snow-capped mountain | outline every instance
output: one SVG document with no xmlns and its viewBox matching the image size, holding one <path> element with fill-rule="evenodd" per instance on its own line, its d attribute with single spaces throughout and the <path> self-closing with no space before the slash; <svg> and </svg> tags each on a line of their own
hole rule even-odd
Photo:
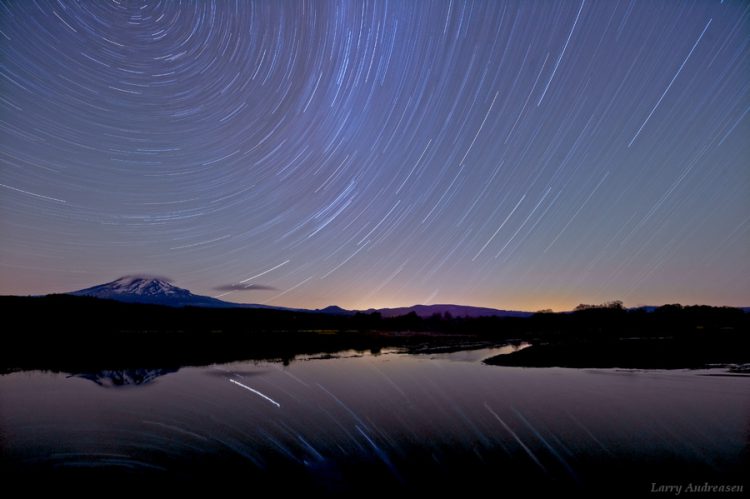
<svg viewBox="0 0 750 499">
<path fill-rule="evenodd" d="M 211 307 L 243 307 L 248 305 L 235 304 L 216 299 L 211 297 L 193 294 L 189 290 L 175 286 L 165 279 L 153 276 L 141 275 L 123 276 L 115 281 L 68 293 L 77 296 L 87 296 L 133 303 L 144 303 L 164 305 L 178 307 L 190 306 Z"/>
</svg>

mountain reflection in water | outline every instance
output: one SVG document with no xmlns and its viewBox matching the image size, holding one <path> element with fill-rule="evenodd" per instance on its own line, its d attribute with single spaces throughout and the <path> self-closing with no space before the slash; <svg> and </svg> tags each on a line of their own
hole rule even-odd
<svg viewBox="0 0 750 499">
<path fill-rule="evenodd" d="M 179 368 L 153 368 L 149 369 L 145 368 L 136 368 L 132 369 L 108 370 L 103 370 L 92 372 L 82 372 L 70 373 L 70 376 L 89 380 L 100 386 L 108 388 L 129 387 L 146 385 L 165 375 L 177 372 Z"/>
<path fill-rule="evenodd" d="M 139 369 L 67 374 L 27 371 L 0 376 L 0 432 L 2 436 L 1 479 L 27 487 L 105 482 L 107 487 L 146 486 L 155 483 L 189 487 L 199 484 L 244 485 L 255 489 L 348 495 L 366 489 L 371 492 L 476 493 L 488 490 L 512 496 L 530 493 L 571 493 L 612 496 L 612 483 L 627 496 L 648 495 L 652 482 L 667 480 L 738 483 L 748 468 L 750 377 L 709 375 L 727 373 L 726 369 L 653 371 L 602 369 L 527 368 L 487 366 L 481 360 L 504 352 L 496 349 L 427 354 L 344 352 L 337 358 L 307 358 L 289 363 L 257 361 L 175 369 Z M 100 387 L 138 387 L 134 389 L 104 389 Z"/>
</svg>

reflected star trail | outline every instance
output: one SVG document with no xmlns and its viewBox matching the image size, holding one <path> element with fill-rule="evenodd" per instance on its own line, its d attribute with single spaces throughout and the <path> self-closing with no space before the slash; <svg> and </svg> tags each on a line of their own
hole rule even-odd
<svg viewBox="0 0 750 499">
<path fill-rule="evenodd" d="M 447 302 L 516 309 L 565 308 L 619 298 L 629 305 L 676 302 L 749 306 L 750 298 L 750 4 L 739 1 L 658 2 L 266 1 L 177 2 L 157 1 L 46 1 L 0 2 L 0 294 L 34 294 L 78 289 L 133 273 L 167 274 L 180 286 L 231 301 L 293 306 L 361 308 Z"/>
</svg>

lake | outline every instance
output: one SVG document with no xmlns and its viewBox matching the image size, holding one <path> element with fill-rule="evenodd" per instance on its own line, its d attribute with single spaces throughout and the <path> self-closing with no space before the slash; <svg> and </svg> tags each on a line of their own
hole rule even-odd
<svg viewBox="0 0 750 499">
<path fill-rule="evenodd" d="M 345 495 L 356 491 L 476 492 L 486 488 L 514 493 L 570 491 L 595 495 L 647 495 L 661 484 L 743 484 L 750 461 L 750 377 L 729 374 L 726 369 L 637 371 L 499 367 L 481 364 L 482 359 L 513 350 L 508 347 L 415 356 L 388 349 L 379 353 L 343 352 L 335 356 L 305 356 L 286 365 L 271 361 L 239 362 L 213 366 L 71 374 L 31 371 L 0 375 L 0 437 L 3 479 L 35 486 L 79 486 L 105 480 L 109 486 L 164 483 L 182 486 L 239 483 L 249 490 L 302 491 Z"/>
</svg>

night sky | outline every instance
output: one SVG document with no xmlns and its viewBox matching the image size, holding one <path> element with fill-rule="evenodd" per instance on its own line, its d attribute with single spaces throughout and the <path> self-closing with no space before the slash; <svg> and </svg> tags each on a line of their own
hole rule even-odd
<svg viewBox="0 0 750 499">
<path fill-rule="evenodd" d="M 750 3 L 739 1 L 387 1 L 195 1 L 27 1 L 0 3 L 0 294 L 36 294 L 75 290 L 138 272 L 169 276 L 177 286 L 231 301 L 291 306 L 363 308 L 431 303 L 456 303 L 524 310 L 560 309 L 621 298 L 629 306 L 678 302 L 750 306 Z"/>
</svg>

